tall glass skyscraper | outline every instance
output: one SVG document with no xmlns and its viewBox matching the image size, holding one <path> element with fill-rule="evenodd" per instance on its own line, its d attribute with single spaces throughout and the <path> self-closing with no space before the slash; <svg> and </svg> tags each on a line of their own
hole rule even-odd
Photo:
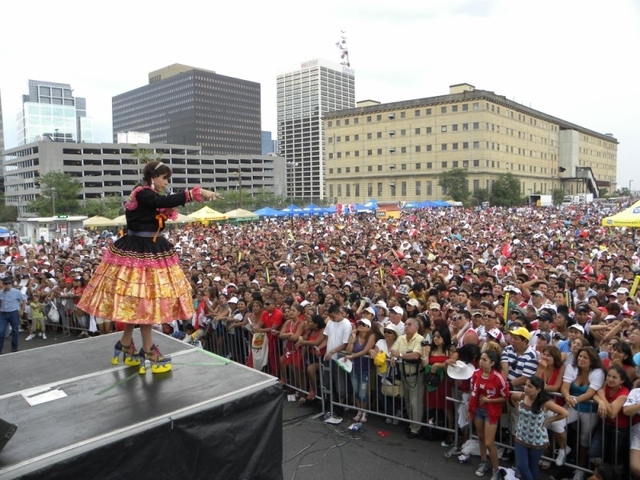
<svg viewBox="0 0 640 480">
<path fill-rule="evenodd" d="M 221 75 L 211 71 L 179 64 L 175 64 L 149 73 L 149 84 L 113 97 L 112 107 L 114 140 L 117 133 L 132 131 L 150 133 L 151 143 L 163 143 L 196 145 L 201 147 L 204 154 L 261 154 L 261 91 L 258 83 Z"/>
<path fill-rule="evenodd" d="M 277 109 L 279 154 L 287 161 L 287 196 L 307 202 L 323 199 L 325 195 L 324 180 L 324 161 L 322 115 L 327 112 L 355 108 L 355 78 L 353 69 L 336 63 L 320 59 L 315 59 L 283 71 L 277 78 Z"/>
<path fill-rule="evenodd" d="M 29 94 L 23 95 L 23 105 L 18 117 L 18 138 L 19 144 L 25 144 L 33 142 L 41 138 L 49 138 L 54 141 L 67 142 L 93 142 L 93 128 L 91 119 L 86 116 L 86 99 L 81 97 L 73 97 L 73 90 L 69 84 L 33 80 L 29 80 Z"/>
</svg>

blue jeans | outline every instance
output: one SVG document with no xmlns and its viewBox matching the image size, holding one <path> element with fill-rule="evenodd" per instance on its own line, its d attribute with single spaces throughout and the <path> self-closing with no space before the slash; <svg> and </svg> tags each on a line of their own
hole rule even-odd
<svg viewBox="0 0 640 480">
<path fill-rule="evenodd" d="M 369 403 L 369 377 L 370 373 L 368 370 L 360 371 L 354 369 L 351 373 L 351 379 L 352 387 L 354 394 L 356 400 L 362 403 Z"/>
<path fill-rule="evenodd" d="M 7 326 L 11 325 L 12 329 L 12 333 L 11 348 L 12 352 L 18 351 L 19 329 L 19 314 L 18 310 L 11 312 L 0 312 L 0 354 L 3 348 Z"/>
<path fill-rule="evenodd" d="M 515 453 L 516 465 L 521 476 L 521 480 L 535 480 L 538 478 L 539 470 L 539 462 L 545 449 L 535 449 L 526 447 L 518 442 L 515 442 Z"/>
</svg>

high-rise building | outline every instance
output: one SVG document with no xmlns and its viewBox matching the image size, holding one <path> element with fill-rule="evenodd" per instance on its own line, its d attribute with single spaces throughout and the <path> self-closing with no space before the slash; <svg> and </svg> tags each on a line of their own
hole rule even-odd
<svg viewBox="0 0 640 480">
<path fill-rule="evenodd" d="M 211 71 L 179 64 L 175 64 L 149 73 L 149 84 L 113 97 L 112 109 L 114 140 L 119 132 L 133 131 L 149 133 L 151 143 L 184 144 L 201 146 L 204 154 L 261 154 L 261 92 L 259 83 L 221 75 Z"/>
<path fill-rule="evenodd" d="M 2 153 L 4 149 L 4 138 L 3 119 L 2 108 L 2 104 L 1 91 L 0 93 L 0 160 L 2 160 Z"/>
<path fill-rule="evenodd" d="M 93 128 L 92 121 L 86 114 L 86 99 L 81 97 L 73 97 L 73 90 L 69 84 L 33 80 L 29 80 L 29 94 L 23 95 L 22 106 L 17 123 L 19 144 L 25 144 L 33 142 L 45 137 L 61 142 L 93 142 Z"/>
<path fill-rule="evenodd" d="M 373 199 L 389 202 L 444 199 L 448 193 L 438 184 L 439 174 L 456 169 L 466 169 L 469 192 L 489 191 L 502 173 L 512 173 L 521 183 L 521 195 L 549 194 L 561 189 L 568 195 L 590 193 L 599 198 L 602 188 L 612 192 L 616 190 L 617 154 L 618 141 L 611 134 L 598 132 L 515 102 L 493 92 L 479 89 L 465 83 L 450 86 L 450 94 L 383 104 L 371 101 L 360 102 L 357 108 L 329 113 L 324 117 L 327 185 L 328 196 L 340 203 L 360 203 Z"/>
<path fill-rule="evenodd" d="M 315 59 L 282 71 L 277 78 L 277 112 L 279 153 L 287 165 L 287 196 L 304 201 L 313 201 L 325 198 L 324 177 L 323 125 L 322 118 L 325 113 L 355 107 L 355 82 L 354 71 L 349 67 L 320 59 Z"/>
<path fill-rule="evenodd" d="M 81 184 L 80 200 L 100 199 L 106 196 L 127 197 L 140 181 L 142 167 L 136 155 L 136 150 L 140 144 L 118 143 L 69 144 L 44 140 L 9 149 L 5 153 L 5 196 L 7 205 L 16 206 L 21 217 L 29 214 L 29 206 L 41 193 L 39 177 L 53 171 L 63 171 Z M 284 195 L 285 167 L 276 157 L 249 154 L 239 155 L 204 155 L 200 146 L 163 144 L 144 144 L 143 148 L 151 152 L 150 157 L 155 158 L 161 156 L 163 162 L 172 168 L 171 187 L 179 189 L 201 185 L 220 191 L 229 190 L 241 190 L 246 195 L 254 195 L 262 191 L 269 191 L 278 196 Z"/>
<path fill-rule="evenodd" d="M 278 144 L 277 140 L 272 140 L 272 132 L 268 131 L 261 131 L 262 138 L 262 155 L 265 155 L 277 153 L 278 149 L 277 148 Z"/>
</svg>

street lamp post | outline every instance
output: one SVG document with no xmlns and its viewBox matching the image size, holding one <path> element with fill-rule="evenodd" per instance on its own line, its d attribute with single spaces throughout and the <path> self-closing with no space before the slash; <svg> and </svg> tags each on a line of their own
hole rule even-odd
<svg viewBox="0 0 640 480">
<path fill-rule="evenodd" d="M 239 209 L 242 209 L 242 183 L 241 170 L 239 167 L 237 172 L 238 176 L 238 185 L 239 203 Z"/>
<path fill-rule="evenodd" d="M 52 203 L 52 207 L 53 215 L 55 218 L 56 213 L 55 204 L 56 191 L 55 187 L 51 187 Z"/>
<path fill-rule="evenodd" d="M 631 185 L 633 181 L 633 179 L 631 179 L 629 180 L 629 184 L 628 188 L 630 196 L 631 196 Z"/>
</svg>

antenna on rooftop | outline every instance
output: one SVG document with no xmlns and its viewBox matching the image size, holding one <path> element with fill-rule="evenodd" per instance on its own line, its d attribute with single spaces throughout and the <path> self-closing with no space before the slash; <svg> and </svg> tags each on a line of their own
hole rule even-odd
<svg viewBox="0 0 640 480">
<path fill-rule="evenodd" d="M 347 44 L 345 32 L 341 30 L 341 40 L 335 44 L 341 52 L 340 56 L 342 61 L 341 60 L 341 65 L 348 67 L 350 67 L 350 64 Z"/>
</svg>

